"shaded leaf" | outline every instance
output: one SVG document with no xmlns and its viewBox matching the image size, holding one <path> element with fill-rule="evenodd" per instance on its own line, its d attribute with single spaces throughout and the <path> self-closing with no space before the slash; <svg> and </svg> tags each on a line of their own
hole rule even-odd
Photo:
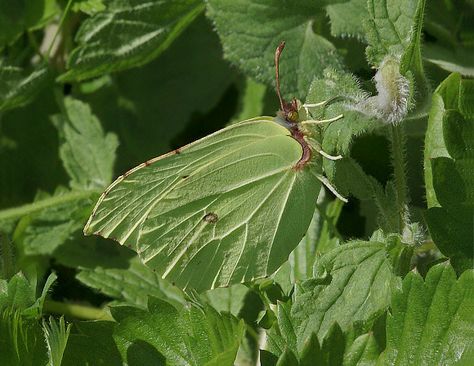
<svg viewBox="0 0 474 366">
<path fill-rule="evenodd" d="M 125 268 L 110 268 L 99 266 L 91 268 L 81 268 L 76 278 L 84 284 L 97 290 L 115 299 L 124 301 L 146 309 L 147 299 L 150 296 L 163 299 L 176 304 L 180 304 L 184 301 L 181 293 L 178 289 L 173 287 L 141 262 L 136 256 L 129 261 L 129 265 Z"/>
<path fill-rule="evenodd" d="M 331 42 L 315 32 L 313 26 L 316 16 L 322 13 L 322 4 L 312 1 L 284 2 L 277 0 L 267 0 L 256 3 L 249 0 L 238 0 L 231 3 L 221 0 L 208 0 L 207 15 L 212 19 L 221 38 L 224 50 L 225 57 L 238 66 L 248 75 L 268 85 L 274 85 L 275 81 L 274 60 L 274 52 L 280 41 L 285 40 L 287 45 L 281 61 L 281 80 L 284 96 L 304 98 L 312 80 L 316 76 L 321 76 L 325 67 L 332 66 L 338 68 L 342 67 L 341 60 Z"/>
<path fill-rule="evenodd" d="M 67 346 L 64 353 L 62 366 L 86 366 L 93 365 L 102 366 L 117 365 L 122 364 L 122 360 L 116 344 L 112 336 L 116 323 L 109 321 L 89 321 L 85 322 L 74 322 L 68 339 Z"/>
<path fill-rule="evenodd" d="M 31 70 L 24 70 L 21 68 L 13 66 L 8 66 L 0 62 L 0 111 L 11 109 L 26 105 L 31 102 L 46 84 L 49 78 L 49 74 L 48 65 L 44 64 L 38 65 Z"/>
<path fill-rule="evenodd" d="M 151 1 L 139 0 L 127 2 L 123 2 L 116 0 L 108 5 L 108 9 L 96 14 L 82 23 L 76 37 L 79 46 L 73 50 L 69 57 L 67 66 L 69 70 L 59 77 L 60 81 L 76 81 L 101 75 L 106 73 L 115 72 L 142 65 L 152 60 L 166 49 L 204 8 L 199 0 Z"/>
<path fill-rule="evenodd" d="M 53 17 L 57 12 L 58 8 L 55 0 L 16 0 L 14 1 L 2 1 L 0 4 L 0 49 L 2 49 L 4 45 L 10 44 L 23 32 L 29 29 L 38 28 L 53 18 Z"/>
</svg>

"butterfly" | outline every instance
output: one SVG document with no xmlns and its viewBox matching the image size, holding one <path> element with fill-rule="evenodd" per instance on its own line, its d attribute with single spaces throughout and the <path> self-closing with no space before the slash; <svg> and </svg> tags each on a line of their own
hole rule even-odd
<svg viewBox="0 0 474 366">
<path fill-rule="evenodd" d="M 309 116 L 308 108 L 322 106 L 328 102 L 302 106 L 295 98 L 290 102 L 284 101 L 280 93 L 279 72 L 279 58 L 286 43 L 282 42 L 277 48 L 275 54 L 276 88 L 281 107 L 276 117 L 258 117 L 230 125 L 208 136 L 161 156 L 146 161 L 117 178 L 100 197 L 84 229 L 85 234 L 94 234 L 113 239 L 137 252 L 142 261 L 161 275 L 183 289 L 192 288 L 199 291 L 246 282 L 271 275 L 282 265 L 305 234 L 316 207 L 316 201 L 322 182 L 342 199 L 322 174 L 321 158 L 339 159 L 322 152 L 315 133 L 311 131 L 311 126 L 339 119 L 343 115 L 324 121 L 302 120 L 301 116 Z"/>
</svg>

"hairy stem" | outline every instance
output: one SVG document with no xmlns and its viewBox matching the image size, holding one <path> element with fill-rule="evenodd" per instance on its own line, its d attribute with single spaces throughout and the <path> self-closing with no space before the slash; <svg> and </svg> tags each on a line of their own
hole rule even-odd
<svg viewBox="0 0 474 366">
<path fill-rule="evenodd" d="M 407 217 L 407 206 L 409 199 L 408 192 L 405 157 L 406 137 L 403 129 L 403 125 L 401 123 L 397 124 L 390 125 L 391 131 L 391 153 L 392 163 L 394 170 L 394 178 L 396 190 L 396 200 L 398 212 L 398 228 L 400 233 L 403 233 Z"/>
<path fill-rule="evenodd" d="M 87 198 L 94 194 L 100 193 L 95 191 L 73 191 L 68 193 L 48 198 L 35 202 L 16 207 L 11 208 L 0 211 L 0 221 L 13 220 L 46 208 L 69 202 Z"/>
<path fill-rule="evenodd" d="M 89 320 L 113 320 L 110 314 L 103 309 L 88 306 L 73 304 L 69 304 L 61 302 L 50 300 L 46 300 L 43 308 L 43 312 L 48 313 L 52 313 L 61 314 L 75 318 Z"/>
</svg>

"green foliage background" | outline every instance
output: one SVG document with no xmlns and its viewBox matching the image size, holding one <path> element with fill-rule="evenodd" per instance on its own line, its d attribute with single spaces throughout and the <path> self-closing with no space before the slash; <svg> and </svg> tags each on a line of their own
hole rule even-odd
<svg viewBox="0 0 474 366">
<path fill-rule="evenodd" d="M 320 365 L 469 365 L 474 363 L 474 3 L 470 0 L 352 0 L 348 1 L 220 0 L 21 0 L 0 2 L 0 355 L 5 365 L 233 365 Z M 274 91 L 274 50 L 281 40 L 287 41 L 280 68 L 283 96 L 313 103 L 336 98 L 327 107 L 310 109 L 317 118 L 329 118 L 343 112 L 344 118 L 322 127 L 320 144 L 326 153 L 344 156 L 340 161 L 323 160 L 324 173 L 332 184 L 350 200 L 346 205 L 323 188 L 308 231 L 286 263 L 270 278 L 197 293 L 190 288 L 186 293 L 142 263 L 134 251 L 103 238 L 83 236 L 82 230 L 101 192 L 119 175 L 142 162 L 197 139 L 237 121 L 263 115 L 274 116 L 279 105 Z"/>
</svg>

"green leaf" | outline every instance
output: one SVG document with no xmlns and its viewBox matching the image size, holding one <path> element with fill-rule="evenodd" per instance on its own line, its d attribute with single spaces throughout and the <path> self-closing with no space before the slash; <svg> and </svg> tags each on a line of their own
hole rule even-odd
<svg viewBox="0 0 474 366">
<path fill-rule="evenodd" d="M 246 286 L 238 284 L 227 288 L 218 288 L 207 291 L 202 296 L 213 308 L 220 312 L 227 312 L 237 317 L 245 304 L 246 297 L 249 291 L 249 290 Z"/>
<path fill-rule="evenodd" d="M 467 76 L 474 77 L 474 62 L 471 56 L 474 52 L 474 48 L 457 48 L 453 49 L 445 48 L 436 44 L 427 44 L 423 46 L 423 54 L 425 60 L 436 65 L 442 69 L 451 72 L 455 72 Z"/>
<path fill-rule="evenodd" d="M 400 243 L 390 242 L 385 243 L 372 241 L 368 242 L 355 241 L 337 247 L 322 256 L 315 264 L 315 277 L 296 286 L 293 304 L 278 303 L 278 327 L 270 332 L 269 337 L 270 350 L 279 355 L 287 346 L 300 358 L 312 348 L 307 345 L 319 343 L 326 352 L 334 357 L 342 357 L 344 350 L 338 343 L 347 343 L 337 340 L 347 335 L 347 341 L 363 334 L 372 328 L 376 319 L 385 312 L 389 305 L 392 288 L 397 285 L 398 279 L 393 272 L 390 253 L 397 247 L 404 248 Z M 363 353 L 362 346 L 352 345 L 352 352 Z M 325 347 L 324 343 L 333 337 L 335 337 Z M 331 332 L 345 335 L 337 336 Z M 318 339 L 310 340 L 315 335 Z M 348 359 L 354 357 L 349 354 Z M 373 356 L 372 350 L 368 353 Z"/>
<path fill-rule="evenodd" d="M 124 171 L 141 162 L 189 142 L 197 136 L 203 136 L 224 125 L 233 114 L 232 103 L 236 104 L 235 97 L 230 99 L 231 105 L 219 110 L 214 114 L 213 110 L 228 93 L 232 96 L 233 84 L 237 75 L 236 70 L 222 59 L 222 52 L 218 37 L 213 30 L 209 21 L 203 16 L 199 16 L 161 56 L 145 66 L 114 75 L 109 85 L 92 94 L 83 97 L 99 117 L 105 129 L 117 131 L 121 143 L 120 148 L 121 157 L 117 161 L 117 171 Z M 193 49 L 193 57 L 189 57 L 189 49 Z M 188 131 L 192 133 L 190 137 Z"/>
<path fill-rule="evenodd" d="M 326 12 L 330 19 L 331 27 L 331 34 L 336 37 L 354 37 L 362 41 L 365 41 L 365 33 L 363 23 L 367 16 L 367 0 L 350 0 L 346 2 L 337 4 L 331 4 L 326 7 Z"/>
<path fill-rule="evenodd" d="M 402 289 L 394 294 L 392 301 L 391 310 L 387 320 L 387 347 L 378 363 L 382 365 L 393 365 L 397 364 L 410 365 L 453 365 L 462 358 L 463 354 L 474 346 L 474 318 L 472 310 L 474 303 L 473 293 L 474 289 L 474 272 L 470 270 L 465 272 L 458 280 L 448 261 L 431 268 L 424 281 L 419 274 L 412 272 L 404 279 Z"/>
<path fill-rule="evenodd" d="M 113 167 L 115 159 L 115 152 L 118 145 L 117 135 L 110 133 L 105 134 L 98 119 L 92 112 L 88 105 L 80 101 L 68 97 L 64 99 L 64 113 L 53 117 L 53 122 L 58 129 L 62 142 L 60 149 L 60 156 L 63 162 L 65 168 L 71 179 L 70 185 L 74 189 L 91 190 L 102 188 L 111 182 L 113 173 Z"/>
<path fill-rule="evenodd" d="M 396 56 L 401 57 L 412 44 L 416 43 L 415 39 L 420 28 L 413 29 L 416 27 L 421 27 L 422 23 L 417 24 L 417 17 L 421 9 L 421 17 L 423 16 L 424 0 L 380 1 L 369 0 L 368 5 L 369 19 L 367 19 L 364 25 L 366 30 L 366 37 L 369 44 L 366 51 L 369 62 L 373 65 L 378 66 L 386 56 Z"/>
<path fill-rule="evenodd" d="M 34 202 L 30 205 L 31 210 L 25 210 L 25 215 L 19 222 L 14 234 L 14 240 L 22 249 L 22 253 L 29 255 L 47 255 L 53 253 L 55 249 L 65 242 L 84 225 L 90 212 L 92 202 L 91 198 L 91 194 L 83 191 L 72 191 L 59 187 L 53 196 L 46 194 L 39 194 Z M 42 209 L 34 210 L 34 204 L 44 207 Z M 48 206 L 44 203 L 52 203 Z"/>
<path fill-rule="evenodd" d="M 124 2 L 116 0 L 109 4 L 107 10 L 100 12 L 83 22 L 75 39 L 80 45 L 72 51 L 67 63 L 68 71 L 59 77 L 59 81 L 78 81 L 108 73 L 115 72 L 142 65 L 149 62 L 163 52 L 199 14 L 204 7 L 199 0 L 151 1 L 138 0 L 131 2 Z"/>
<path fill-rule="evenodd" d="M 300 242 L 290 256 L 289 261 L 291 265 L 291 277 L 290 282 L 293 283 L 308 279 L 312 277 L 314 262 L 318 256 L 338 246 L 341 238 L 339 233 L 337 232 L 336 225 L 343 206 L 343 201 L 336 199 L 331 201 L 320 198 L 325 196 L 323 190 L 318 198 L 318 204 L 305 236 Z"/>
<path fill-rule="evenodd" d="M 20 315 L 20 311 L 9 310 L 0 311 L 0 343 L 0 353 L 2 356 L 2 363 L 6 365 L 16 365 L 27 366 L 46 365 L 48 360 L 46 346 L 41 327 L 37 320 L 26 318 Z"/>
<path fill-rule="evenodd" d="M 27 318 L 38 318 L 41 316 L 45 298 L 52 284 L 53 284 L 57 277 L 53 272 L 48 277 L 46 281 L 41 294 L 37 297 L 36 294 L 36 279 L 31 280 L 26 278 L 22 272 L 17 272 L 9 281 L 0 279 L 0 312 L 10 308 L 13 311 L 17 311 L 20 316 Z"/>
<path fill-rule="evenodd" d="M 61 366 L 64 352 L 67 344 L 70 331 L 72 324 L 65 325 L 64 317 L 61 317 L 57 323 L 55 319 L 51 315 L 48 322 L 43 319 L 43 329 L 46 341 L 48 352 L 49 362 L 48 366 Z"/>
<path fill-rule="evenodd" d="M 75 0 L 72 5 L 71 10 L 78 12 L 80 11 L 89 15 L 93 15 L 106 9 L 106 5 L 103 2 L 103 0 Z"/>
<path fill-rule="evenodd" d="M 474 117 L 465 106 L 469 105 L 473 91 L 469 80 L 461 80 L 459 75 L 453 74 L 440 85 L 433 98 L 434 102 L 431 110 L 425 147 L 425 166 L 431 168 L 425 172 L 426 187 L 429 209 L 426 214 L 427 223 L 433 240 L 443 254 L 451 258 L 454 267 L 460 272 L 465 269 L 471 268 L 473 255 L 471 242 L 474 225 L 471 219 L 474 212 L 474 192 L 473 185 L 474 157 L 472 153 L 474 146 L 472 142 L 474 138 Z"/>
<path fill-rule="evenodd" d="M 16 108 L 26 105 L 31 102 L 46 84 L 49 78 L 49 74 L 48 65 L 44 64 L 38 65 L 31 70 L 25 70 L 18 67 L 5 65 L 0 61 L 0 111 Z"/>
<path fill-rule="evenodd" d="M 76 277 L 79 281 L 90 287 L 96 289 L 102 293 L 115 299 L 124 301 L 142 308 L 146 308 L 147 300 L 148 296 L 164 299 L 175 304 L 179 304 L 183 303 L 183 299 L 182 295 L 177 288 L 174 288 L 159 277 L 156 273 L 140 262 L 138 258 L 134 257 L 129 261 L 129 265 L 124 268 L 120 268 L 97 266 L 90 268 L 81 268 Z"/>
<path fill-rule="evenodd" d="M 443 136 L 443 117 L 447 110 L 452 109 L 458 109 L 460 95 L 459 94 L 461 79 L 460 74 L 452 74 L 442 82 L 435 91 L 432 98 L 432 104 L 429 116 L 428 123 L 427 132 L 425 136 L 424 163 L 424 174 L 426 190 L 426 196 L 428 207 L 439 206 L 433 186 L 433 178 L 431 166 L 431 160 L 438 157 L 450 157 L 446 147 Z"/>
<path fill-rule="evenodd" d="M 109 321 L 89 321 L 85 322 L 74 322 L 68 339 L 67 346 L 64 353 L 62 366 L 84 366 L 95 365 L 99 366 L 118 365 L 122 365 L 122 360 L 116 344 L 112 336 L 116 323 Z"/>
<path fill-rule="evenodd" d="M 289 136 L 289 131 L 271 118 L 262 117 L 236 124 L 166 155 L 145 162 L 121 176 L 102 195 L 84 230 L 86 234 L 95 234 L 114 239 L 136 251 L 149 266 L 182 288 L 192 287 L 198 291 L 250 281 L 274 273 L 288 257 L 306 231 L 315 208 L 315 199 L 319 191 L 317 165 L 294 169 L 302 154 L 301 144 Z M 301 218 L 296 222 L 291 221 L 294 214 Z"/>
<path fill-rule="evenodd" d="M 245 87 L 245 91 L 244 89 L 239 113 L 234 120 L 240 121 L 252 118 L 259 115 L 263 115 L 264 101 L 265 93 L 267 89 L 265 85 L 257 82 L 250 78 L 246 78 Z"/>
<path fill-rule="evenodd" d="M 29 29 L 39 28 L 53 17 L 57 12 L 58 8 L 55 0 L 18 0 L 14 1 L 2 1 L 0 4 L 0 49 L 2 49 L 5 45 L 13 43 L 21 33 Z"/>
<path fill-rule="evenodd" d="M 119 323 L 114 332 L 114 338 L 123 357 L 129 364 L 160 364 L 175 365 L 232 365 L 244 330 L 243 322 L 238 320 L 229 314 L 220 314 L 209 306 L 200 307 L 191 303 L 179 311 L 168 303 L 150 298 L 147 311 L 134 308 L 120 307 L 112 307 L 112 314 Z"/>
<path fill-rule="evenodd" d="M 334 249 L 326 254 L 315 264 L 315 268 L 317 277 L 302 284 L 295 293 L 295 299 L 292 309 L 292 316 L 297 336 L 297 345 L 299 350 L 312 332 L 316 332 L 319 339 L 323 340 L 329 329 L 334 322 L 338 323 L 344 332 L 355 322 L 362 322 L 369 327 L 375 318 L 385 311 L 388 306 L 392 287 L 396 282 L 396 277 L 393 273 L 391 264 L 387 256 L 387 249 L 386 244 L 375 242 L 351 242 Z"/>
<path fill-rule="evenodd" d="M 323 19 L 322 4 L 313 1 L 283 2 L 276 0 L 265 0 L 256 4 L 249 0 L 240 0 L 231 2 L 220 0 L 208 0 L 207 15 L 212 19 L 221 38 L 225 57 L 238 66 L 248 75 L 268 85 L 274 85 L 275 81 L 274 56 L 275 49 L 282 40 L 286 40 L 286 49 L 281 61 L 281 81 L 284 95 L 291 97 L 304 98 L 314 77 L 321 76 L 325 67 L 332 66 L 338 69 L 342 67 L 341 60 L 331 42 L 314 32 L 315 28 L 322 27 L 318 19 Z"/>
</svg>

